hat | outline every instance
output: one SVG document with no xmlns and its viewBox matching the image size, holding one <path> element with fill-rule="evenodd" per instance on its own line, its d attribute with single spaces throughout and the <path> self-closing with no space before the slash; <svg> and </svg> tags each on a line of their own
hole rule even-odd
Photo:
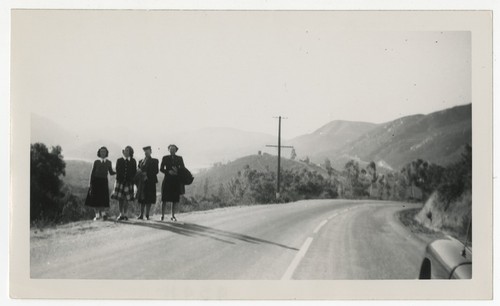
<svg viewBox="0 0 500 306">
<path fill-rule="evenodd" d="M 143 147 L 143 149 L 144 151 L 149 150 L 151 150 L 151 146 L 145 146 L 147 147 Z"/>
<path fill-rule="evenodd" d="M 168 146 L 168 150 L 170 150 L 171 147 L 175 147 L 176 151 L 180 150 L 179 149 L 175 144 L 171 144 Z"/>
</svg>

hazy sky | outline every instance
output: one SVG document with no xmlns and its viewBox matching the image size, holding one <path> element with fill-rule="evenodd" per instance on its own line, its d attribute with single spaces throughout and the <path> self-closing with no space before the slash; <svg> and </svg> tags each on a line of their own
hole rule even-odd
<svg viewBox="0 0 500 306">
<path fill-rule="evenodd" d="M 175 131 L 213 126 L 231 127 L 274 134 L 276 130 L 276 122 L 272 117 L 280 114 L 288 117 L 283 126 L 283 135 L 287 138 L 310 132 L 334 119 L 375 122 L 389 121 L 405 115 L 429 112 L 471 102 L 471 38 L 469 32 L 348 31 L 331 25 L 331 15 L 310 13 L 303 15 L 287 12 L 230 12 L 38 11 L 13 14 L 12 41 L 12 79 L 29 89 L 12 98 L 28 99 L 32 104 L 32 111 L 71 129 L 83 129 L 98 125 L 131 125 L 145 130 L 160 129 Z"/>
</svg>

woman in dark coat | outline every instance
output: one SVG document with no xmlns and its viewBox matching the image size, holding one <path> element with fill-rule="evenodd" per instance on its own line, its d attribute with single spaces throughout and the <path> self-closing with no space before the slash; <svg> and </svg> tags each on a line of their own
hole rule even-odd
<svg viewBox="0 0 500 306">
<path fill-rule="evenodd" d="M 144 219 L 144 210 L 145 208 L 146 219 L 149 220 L 149 216 L 151 205 L 156 203 L 156 193 L 157 175 L 159 171 L 158 168 L 158 159 L 152 158 L 151 155 L 152 151 L 150 146 L 148 146 L 143 148 L 145 154 L 145 158 L 139 161 L 138 169 L 140 170 L 137 199 L 141 206 L 141 211 L 140 215 L 137 219 Z"/>
<path fill-rule="evenodd" d="M 104 211 L 104 210 L 110 207 L 109 202 L 109 197 L 108 174 L 113 175 L 117 174 L 113 171 L 111 162 L 107 159 L 109 152 L 106 147 L 101 147 L 97 152 L 98 159 L 94 161 L 90 177 L 90 186 L 85 205 L 94 208 L 95 214 L 94 222 L 102 217 L 105 221 L 107 217 Z"/>
<path fill-rule="evenodd" d="M 134 178 L 136 174 L 137 170 L 137 165 L 136 161 L 133 157 L 134 151 L 131 146 L 127 146 L 122 152 L 123 156 L 117 160 L 116 167 L 116 179 L 113 194 L 112 192 L 111 198 L 117 200 L 119 204 L 119 209 L 120 213 L 116 220 L 128 220 L 127 214 L 128 208 L 128 202 L 134 200 Z"/>
<path fill-rule="evenodd" d="M 167 201 L 172 203 L 171 210 L 171 220 L 176 221 L 175 215 L 175 211 L 176 205 L 180 199 L 180 195 L 185 193 L 185 187 L 181 182 L 179 177 L 179 173 L 181 169 L 185 167 L 182 157 L 176 155 L 178 148 L 177 146 L 172 144 L 167 147 L 171 155 L 163 156 L 161 164 L 160 171 L 165 174 L 164 179 L 162 185 L 162 215 L 161 220 L 164 220 L 164 216 Z"/>
</svg>

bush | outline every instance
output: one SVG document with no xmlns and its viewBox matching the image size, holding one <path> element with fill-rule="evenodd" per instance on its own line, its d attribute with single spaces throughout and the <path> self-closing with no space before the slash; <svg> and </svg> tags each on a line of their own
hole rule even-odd
<svg viewBox="0 0 500 306">
<path fill-rule="evenodd" d="M 49 150 L 44 143 L 31 144 L 30 161 L 30 221 L 32 225 L 40 228 L 59 223 L 75 221 L 88 218 L 92 218 L 93 214 L 92 210 L 83 205 L 84 195 L 86 195 L 86 188 L 77 188 L 75 194 L 72 189 L 63 183 L 62 178 L 65 174 L 65 164 L 62 154 L 62 148 L 58 146 L 53 147 Z"/>
<path fill-rule="evenodd" d="M 41 220 L 45 222 L 54 221 L 59 221 L 62 217 L 62 212 L 64 205 L 64 199 L 65 195 L 62 191 L 63 184 L 61 177 L 65 175 L 65 164 L 61 154 L 62 150 L 60 146 L 52 147 L 50 151 L 44 144 L 40 143 L 31 144 L 30 161 L 30 219 L 31 223 Z"/>
<path fill-rule="evenodd" d="M 467 145 L 462 156 L 461 160 L 445 168 L 443 172 L 442 182 L 438 187 L 439 197 L 441 201 L 446 203 L 445 211 L 447 210 L 451 203 L 459 199 L 464 193 L 464 192 L 471 191 L 472 187 L 472 149 L 470 145 Z"/>
<path fill-rule="evenodd" d="M 337 188 L 339 183 L 332 177 L 326 178 L 319 173 L 305 169 L 298 171 L 285 169 L 281 171 L 280 199 L 276 199 L 276 172 L 268 169 L 259 171 L 246 166 L 225 185 L 220 185 L 214 193 L 214 188 L 211 192 L 203 192 L 203 196 L 197 196 L 191 199 L 196 210 L 200 210 L 209 207 L 223 207 L 239 205 L 282 203 L 305 199 L 326 198 L 338 198 Z"/>
<path fill-rule="evenodd" d="M 472 151 L 471 146 L 467 145 L 460 161 L 449 165 L 443 169 L 441 178 L 435 192 L 429 199 L 418 215 L 418 220 L 428 227 L 445 231 L 461 239 L 465 238 L 471 218 L 472 210 Z"/>
<path fill-rule="evenodd" d="M 83 205 L 81 198 L 73 194 L 68 190 L 67 190 L 63 199 L 64 204 L 62 210 L 62 216 L 61 221 L 66 222 L 77 221 L 83 219 L 89 219 L 94 217 L 94 212 L 89 208 Z"/>
</svg>

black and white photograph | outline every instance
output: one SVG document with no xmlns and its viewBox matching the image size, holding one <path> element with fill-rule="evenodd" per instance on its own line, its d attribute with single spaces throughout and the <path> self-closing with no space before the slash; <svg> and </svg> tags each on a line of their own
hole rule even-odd
<svg viewBox="0 0 500 306">
<path fill-rule="evenodd" d="M 465 282 L 475 280 L 476 232 L 482 220 L 474 216 L 478 204 L 473 191 L 473 156 L 485 152 L 476 146 L 472 114 L 482 106 L 473 92 L 473 32 L 442 27 L 438 28 L 380 30 L 354 26 L 364 18 L 353 13 L 341 18 L 329 11 L 36 10 L 12 10 L 11 103 L 25 106 L 29 138 L 29 216 L 29 278 L 33 280 L 202 281 L 379 281 L 434 281 Z"/>
</svg>

